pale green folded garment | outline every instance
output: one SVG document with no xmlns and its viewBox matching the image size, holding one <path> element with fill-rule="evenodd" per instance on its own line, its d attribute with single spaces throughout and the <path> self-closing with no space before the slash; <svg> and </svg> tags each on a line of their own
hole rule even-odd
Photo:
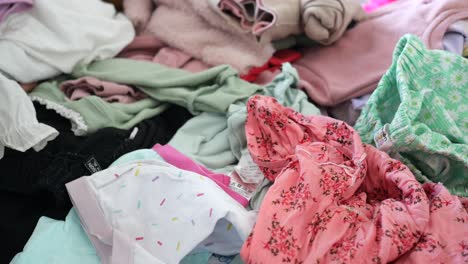
<svg viewBox="0 0 468 264">
<path fill-rule="evenodd" d="M 241 151 L 246 147 L 244 124 L 247 116 L 245 99 L 229 106 L 228 114 L 205 113 L 191 119 L 179 129 L 169 143 L 172 146 L 189 157 L 211 169 L 221 173 L 230 173 L 232 168 L 228 165 L 236 164 L 241 155 Z M 280 103 L 306 115 L 320 115 L 320 110 L 308 101 L 307 95 L 302 91 L 296 88 L 299 80 L 297 72 L 290 64 L 283 64 L 282 72 L 270 84 L 266 85 L 264 89 L 261 93 L 265 95 L 275 97 Z"/>
<path fill-rule="evenodd" d="M 31 237 L 28 241 L 23 250 L 14 257 L 10 264 L 99 264 L 101 263 L 94 247 L 83 229 L 79 218 L 74 209 L 71 209 L 64 222 L 46 217 L 41 217 Z M 116 166 L 137 160 L 162 159 L 154 150 L 148 149 L 143 149 L 128 153 L 115 161 L 111 166 Z M 211 256 L 210 252 L 187 255 L 181 262 L 181 264 L 206 264 Z"/>
<path fill-rule="evenodd" d="M 421 182 L 442 182 L 454 195 L 468 196 L 468 60 L 445 51 L 431 50 L 426 49 L 423 44 L 416 36 L 406 35 L 398 43 L 393 56 L 393 64 L 381 80 L 362 112 L 355 126 L 365 143 L 375 144 L 379 148 L 404 162 Z"/>
<path fill-rule="evenodd" d="M 183 106 L 194 114 L 205 112 L 223 113 L 227 112 L 230 105 L 240 100 L 244 100 L 250 96 L 262 90 L 260 86 L 246 82 L 239 78 L 237 72 L 230 67 L 225 65 L 218 66 L 199 73 L 192 73 L 182 70 L 170 68 L 158 64 L 142 61 L 123 59 L 110 59 L 92 63 L 88 65 L 77 66 L 71 74 L 76 78 L 86 76 L 94 77 L 102 80 L 135 86 L 150 97 L 131 104 L 109 103 L 96 96 L 89 96 L 77 101 L 71 101 L 58 89 L 59 81 L 46 82 L 41 84 L 30 93 L 32 100 L 37 101 L 56 111 L 63 116 L 71 120 L 73 130 L 77 136 L 92 133 L 104 127 L 114 127 L 124 129 L 130 129 L 136 124 L 145 119 L 163 112 L 167 107 L 166 103 L 171 103 Z"/>
</svg>

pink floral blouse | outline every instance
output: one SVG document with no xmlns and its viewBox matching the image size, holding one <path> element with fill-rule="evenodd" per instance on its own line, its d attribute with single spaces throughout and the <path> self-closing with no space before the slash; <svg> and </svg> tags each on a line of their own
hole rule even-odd
<svg viewBox="0 0 468 264">
<path fill-rule="evenodd" d="M 266 177 L 274 182 L 262 204 L 255 227 L 241 250 L 241 256 L 248 263 L 302 263 L 306 264 L 341 263 L 468 263 L 468 214 L 457 196 L 453 196 L 440 184 L 420 184 L 405 165 L 371 146 L 362 144 L 359 135 L 344 122 L 321 116 L 305 116 L 281 105 L 273 98 L 262 96 L 253 96 L 248 103 L 248 118 L 246 124 L 246 134 L 251 155 Z"/>
</svg>

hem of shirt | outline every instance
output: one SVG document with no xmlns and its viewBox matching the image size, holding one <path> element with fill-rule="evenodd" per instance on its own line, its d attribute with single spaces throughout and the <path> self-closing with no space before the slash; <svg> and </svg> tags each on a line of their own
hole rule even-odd
<svg viewBox="0 0 468 264">
<path fill-rule="evenodd" d="M 67 189 L 73 204 L 81 221 L 82 226 L 95 248 L 103 264 L 111 263 L 110 260 L 118 257 L 122 259 L 128 259 L 131 254 L 130 249 L 124 250 L 120 250 L 117 252 L 118 256 L 113 256 L 114 253 L 113 248 L 115 241 L 112 227 L 106 220 L 106 218 L 97 198 L 95 190 L 87 180 L 88 177 L 82 177 L 65 185 Z"/>
<path fill-rule="evenodd" d="M 88 127 L 83 117 L 80 113 L 75 111 L 60 104 L 41 97 L 35 96 L 30 96 L 31 100 L 45 106 L 47 109 L 54 110 L 58 114 L 66 119 L 70 120 L 72 127 L 71 129 L 76 136 L 81 136 L 86 134 L 88 130 Z"/>
</svg>

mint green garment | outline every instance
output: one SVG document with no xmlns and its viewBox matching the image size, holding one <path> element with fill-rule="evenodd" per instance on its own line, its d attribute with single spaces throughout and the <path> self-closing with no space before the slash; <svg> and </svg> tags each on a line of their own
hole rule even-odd
<svg viewBox="0 0 468 264">
<path fill-rule="evenodd" d="M 81 226 L 79 218 L 73 208 L 69 213 L 64 221 L 59 221 L 46 217 L 41 217 L 31 237 L 25 246 L 22 252 L 17 254 L 10 263 L 11 264 L 76 264 L 100 264 L 96 251 L 89 240 L 86 234 Z"/>
<path fill-rule="evenodd" d="M 241 155 L 241 151 L 246 147 L 246 142 L 244 126 L 247 115 L 246 108 L 246 103 L 247 99 L 230 105 L 227 114 L 204 113 L 191 119 L 179 129 L 169 143 L 172 146 L 187 156 L 211 169 L 221 173 L 230 173 L 232 169 L 230 165 L 236 164 Z M 265 86 L 261 94 L 274 97 L 282 104 L 302 113 L 308 115 L 316 115 L 320 114 L 319 109 L 309 102 L 306 94 L 302 91 L 296 88 L 299 81 L 297 71 L 289 64 L 283 64 L 282 72 L 269 84 Z"/>
<path fill-rule="evenodd" d="M 71 101 L 58 89 L 59 81 L 42 83 L 29 94 L 31 98 L 55 110 L 72 121 L 75 134 L 80 135 L 92 133 L 104 127 L 115 127 L 123 129 L 129 129 L 139 122 L 162 112 L 167 109 L 167 103 L 171 103 L 186 107 L 193 114 L 204 112 L 225 113 L 231 104 L 240 100 L 244 101 L 252 95 L 263 90 L 260 86 L 246 82 L 239 78 L 237 72 L 229 66 L 222 65 L 197 73 L 191 73 L 183 70 L 166 67 L 162 65 L 149 62 L 124 59 L 109 59 L 92 63 L 88 65 L 78 65 L 71 74 L 76 78 L 87 76 L 94 77 L 102 80 L 135 86 L 150 97 L 131 104 L 109 103 L 96 96 L 89 96 L 77 101 Z"/>
<path fill-rule="evenodd" d="M 373 144 L 404 162 L 421 182 L 442 182 L 454 195 L 468 196 L 468 60 L 445 51 L 427 50 L 422 42 L 415 36 L 406 35 L 399 41 L 394 52 L 392 65 L 382 79 L 363 110 L 355 126 L 362 138 L 363 142 Z"/>
<path fill-rule="evenodd" d="M 25 246 L 22 252 L 18 253 L 14 258 L 10 264 L 99 264 L 101 263 L 95 249 L 81 225 L 80 219 L 73 208 L 72 208 L 64 221 L 55 220 L 47 217 L 41 217 L 32 235 Z M 117 166 L 137 160 L 162 159 L 161 155 L 150 149 L 142 149 L 125 154 L 115 161 L 111 166 Z M 211 256 L 211 252 L 205 252 L 187 255 L 181 262 L 181 264 L 206 264 Z"/>
</svg>

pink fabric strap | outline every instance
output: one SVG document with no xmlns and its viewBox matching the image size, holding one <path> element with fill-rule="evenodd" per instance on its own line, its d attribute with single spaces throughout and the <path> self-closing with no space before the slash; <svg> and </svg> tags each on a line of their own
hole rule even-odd
<svg viewBox="0 0 468 264">
<path fill-rule="evenodd" d="M 205 167 L 195 162 L 169 145 L 164 145 L 156 144 L 152 149 L 156 152 L 168 163 L 181 169 L 189 171 L 194 172 L 207 177 L 211 179 L 219 186 L 228 194 L 237 201 L 244 206 L 248 205 L 248 200 L 236 192 L 229 188 L 230 181 L 230 177 L 223 174 L 219 174 L 211 171 Z"/>
</svg>

